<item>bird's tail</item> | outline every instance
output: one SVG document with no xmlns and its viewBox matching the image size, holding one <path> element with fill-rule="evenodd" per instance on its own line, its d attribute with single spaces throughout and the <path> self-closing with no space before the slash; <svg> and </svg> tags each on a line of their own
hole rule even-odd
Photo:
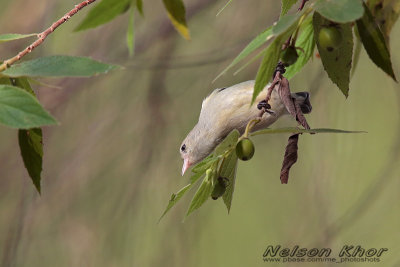
<svg viewBox="0 0 400 267">
<path fill-rule="evenodd" d="M 295 93 L 292 93 L 292 97 L 295 98 L 297 103 L 299 103 L 301 109 L 304 114 L 307 114 L 311 112 L 312 108 L 310 101 L 310 93 L 308 92 L 299 92 Z"/>
</svg>

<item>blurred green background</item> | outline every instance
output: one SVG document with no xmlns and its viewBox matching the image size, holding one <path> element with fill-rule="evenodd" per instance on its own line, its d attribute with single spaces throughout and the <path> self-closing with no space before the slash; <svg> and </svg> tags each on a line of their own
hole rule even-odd
<svg viewBox="0 0 400 267">
<path fill-rule="evenodd" d="M 238 174 L 232 209 L 228 216 L 222 201 L 209 201 L 182 224 L 183 217 L 195 190 L 191 192 L 157 225 L 158 220 L 172 194 L 188 183 L 188 176 L 181 177 L 180 143 L 197 121 L 203 98 L 214 88 L 232 85 L 255 77 L 258 63 L 253 64 L 234 77 L 230 72 L 213 84 L 212 80 L 253 37 L 277 20 L 280 12 L 280 1 L 234 1 L 218 17 L 214 16 L 226 1 L 185 0 L 192 41 L 186 42 L 171 28 L 161 1 L 149 0 L 144 2 L 145 17 L 136 16 L 136 54 L 130 59 L 125 43 L 128 15 L 119 17 L 111 23 L 97 29 L 76 33 L 72 31 L 90 7 L 77 15 L 51 35 L 29 58 L 57 54 L 88 56 L 96 59 L 125 66 L 124 70 L 88 79 L 46 79 L 41 82 L 61 87 L 55 88 L 35 84 L 41 102 L 60 122 L 60 126 L 44 128 L 45 152 L 41 197 L 36 193 L 19 155 L 16 131 L 1 126 L 0 136 L 0 266 L 261 266 L 274 266 L 263 261 L 262 255 L 268 245 L 312 247 L 330 247 L 337 254 L 343 245 L 361 245 L 365 248 L 389 248 L 389 253 L 382 255 L 380 266 L 399 266 L 400 175 L 400 125 L 399 121 L 400 87 L 373 64 L 364 51 L 351 83 L 351 91 L 347 100 L 323 72 L 320 60 L 316 57 L 291 82 L 292 91 L 312 91 L 313 111 L 307 118 L 311 126 L 369 131 L 367 134 L 347 135 L 326 134 L 301 136 L 299 144 L 299 159 L 292 169 L 288 186 L 280 184 L 279 173 L 288 135 L 255 136 L 256 154 L 252 161 L 239 163 Z M 78 1 L 46 0 L 0 0 L 0 17 L 1 33 L 28 33 L 41 31 L 69 10 Z M 398 22 L 393 31 L 390 45 L 395 73 L 400 77 L 400 26 Z M 23 40 L 0 45 L 1 59 L 13 56 L 30 42 Z M 293 125 L 291 118 L 284 118 L 275 127 Z M 320 262 L 303 266 L 330 266 Z M 351 263 L 341 266 L 368 265 Z M 291 266 L 298 264 L 281 264 L 275 266 Z"/>
</svg>

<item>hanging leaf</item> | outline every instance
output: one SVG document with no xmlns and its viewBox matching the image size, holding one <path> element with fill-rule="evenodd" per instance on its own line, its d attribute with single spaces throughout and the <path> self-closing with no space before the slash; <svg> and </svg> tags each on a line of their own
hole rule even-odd
<svg viewBox="0 0 400 267">
<path fill-rule="evenodd" d="M 282 184 L 286 184 L 288 183 L 290 168 L 297 162 L 298 156 L 298 144 L 299 134 L 294 134 L 289 137 L 287 146 L 286 146 L 284 158 L 281 169 L 280 178 Z"/>
<path fill-rule="evenodd" d="M 236 178 L 236 174 L 237 166 L 238 159 L 235 151 L 233 151 L 227 155 L 224 159 L 221 165 L 220 170 L 220 177 L 223 177 L 228 179 L 228 185 L 224 194 L 222 198 L 227 208 L 229 214 L 231 208 Z"/>
<path fill-rule="evenodd" d="M 314 37 L 316 41 L 319 53 L 325 70 L 328 74 L 329 78 L 335 83 L 347 98 L 349 92 L 350 72 L 352 64 L 353 42 L 353 36 L 351 27 L 351 23 L 344 24 L 340 24 L 336 26 L 341 35 L 343 40 L 340 46 L 332 51 L 329 51 L 320 45 L 318 36 L 321 29 L 330 23 L 319 14 L 315 12 L 313 17 L 314 33 Z"/>
<path fill-rule="evenodd" d="M 266 48 L 262 50 L 250 59 L 242 66 L 233 73 L 233 75 L 236 75 L 251 64 L 255 62 L 255 61 L 259 59 L 265 54 Z"/>
<path fill-rule="evenodd" d="M 41 187 L 40 183 L 41 179 L 42 164 L 43 150 L 42 135 L 42 131 L 39 127 L 34 129 L 24 130 L 19 130 L 18 135 L 19 145 L 21 154 L 25 167 L 27 170 L 38 192 L 41 193 Z"/>
<path fill-rule="evenodd" d="M 232 0 L 229 0 L 218 12 L 216 15 L 217 16 L 232 2 Z"/>
<path fill-rule="evenodd" d="M 195 194 L 192 200 L 186 215 L 186 217 L 188 216 L 194 211 L 202 206 L 205 202 L 205 201 L 209 199 L 213 189 L 213 181 L 215 178 L 216 173 L 215 169 L 208 169 L 206 172 L 206 177 L 204 178 L 202 183 Z"/>
<path fill-rule="evenodd" d="M 80 31 L 96 27 L 104 24 L 110 21 L 116 17 L 126 12 L 131 4 L 131 0 L 103 0 L 92 9 L 91 9 L 85 18 L 75 29 L 75 31 Z"/>
<path fill-rule="evenodd" d="M 251 133 L 251 136 L 254 136 L 264 134 L 276 134 L 289 133 L 293 134 L 304 133 L 314 134 L 323 133 L 367 133 L 364 131 L 351 131 L 336 129 L 324 128 L 306 129 L 302 129 L 295 127 L 288 127 L 286 128 L 265 129 Z"/>
<path fill-rule="evenodd" d="M 203 173 L 208 169 L 210 168 L 213 163 L 219 159 L 218 157 L 214 157 L 214 156 L 212 153 L 211 155 L 204 159 L 195 166 L 193 167 L 192 172 L 195 173 Z"/>
<path fill-rule="evenodd" d="M 380 68 L 384 71 L 396 81 L 395 75 L 393 71 L 392 64 L 390 57 L 390 53 L 385 41 L 384 36 L 379 27 L 376 23 L 371 13 L 366 5 L 364 4 L 365 11 L 364 15 L 361 19 L 357 20 L 357 29 L 364 47 L 371 60 Z"/>
<path fill-rule="evenodd" d="M 375 20 L 379 27 L 382 31 L 386 41 L 387 46 L 389 47 L 389 39 L 390 33 L 393 27 L 399 16 L 400 12 L 400 1 L 396 0 L 368 0 L 367 4 Z"/>
<path fill-rule="evenodd" d="M 282 0 L 281 12 L 280 17 L 282 17 L 287 14 L 287 13 L 294 4 L 296 4 L 297 0 Z"/>
<path fill-rule="evenodd" d="M 130 9 L 130 14 L 129 19 L 128 28 L 126 36 L 126 41 L 129 52 L 129 54 L 131 57 L 134 53 L 135 40 L 134 25 L 134 9 L 132 6 Z"/>
<path fill-rule="evenodd" d="M 297 26 L 300 18 L 303 14 L 303 12 L 299 12 L 298 14 L 294 15 L 287 15 L 278 22 L 273 28 L 273 33 L 278 35 L 265 51 L 264 56 L 257 73 L 253 94 L 251 105 L 253 103 L 258 95 L 265 87 L 271 79 L 274 72 L 277 64 L 279 60 L 282 47 L 284 43 L 290 36 Z"/>
<path fill-rule="evenodd" d="M 226 151 L 234 148 L 237 142 L 240 135 L 239 131 L 235 129 L 234 130 L 230 132 L 226 138 L 216 147 L 214 151 L 214 155 L 217 156 L 221 155 L 226 152 Z"/>
<path fill-rule="evenodd" d="M 295 46 L 301 48 L 298 51 L 299 56 L 296 62 L 288 67 L 286 69 L 284 76 L 289 80 L 297 74 L 304 66 L 309 60 L 312 57 L 315 46 L 314 37 L 314 31 L 311 17 L 305 20 L 301 28 L 301 32 L 296 42 Z"/>
<path fill-rule="evenodd" d="M 190 183 L 184 187 L 175 194 L 172 194 L 169 202 L 165 210 L 161 216 L 159 220 L 160 221 L 176 203 L 182 198 L 185 193 L 189 191 L 194 184 L 205 174 L 206 170 L 205 168 L 205 170 L 193 174 L 190 179 Z"/>
<path fill-rule="evenodd" d="M 7 85 L 0 85 L 0 123 L 13 128 L 27 129 L 34 128 L 46 125 L 53 125 L 58 123 L 40 104 L 34 96 L 20 88 Z"/>
<path fill-rule="evenodd" d="M 0 43 L 16 40 L 30 37 L 35 36 L 37 36 L 37 33 L 33 33 L 31 34 L 1 34 L 0 37 Z"/>
<path fill-rule="evenodd" d="M 324 17 L 329 20 L 340 23 L 345 23 L 354 21 L 362 17 L 364 10 L 361 0 L 317 0 L 313 8 Z"/>
<path fill-rule="evenodd" d="M 272 27 L 270 27 L 260 34 L 247 45 L 232 62 L 229 66 L 222 71 L 214 80 L 214 81 L 221 77 L 223 75 L 229 70 L 233 67 L 240 62 L 254 51 L 267 42 L 272 34 Z"/>
<path fill-rule="evenodd" d="M 18 133 L 19 146 L 24 165 L 27 170 L 30 177 L 38 192 L 41 193 L 41 184 L 40 186 L 41 178 L 42 165 L 43 151 L 43 147 L 42 128 L 33 128 L 35 129 L 24 130 L 20 129 Z M 18 78 L 13 80 L 14 85 L 25 90 L 33 96 L 36 97 L 36 96 L 29 83 L 27 78 Z"/>
<path fill-rule="evenodd" d="M 294 14 L 288 14 L 279 19 L 274 25 L 272 29 L 272 33 L 276 36 L 282 34 L 291 29 L 294 30 L 295 26 L 296 27 L 300 17 L 303 15 L 304 11 L 304 10 Z"/>
<path fill-rule="evenodd" d="M 190 34 L 187 25 L 186 21 L 185 8 L 183 3 L 182 0 L 163 0 L 163 2 L 168 13 L 168 17 L 169 17 L 172 23 L 175 28 L 185 39 L 190 40 Z"/>
<path fill-rule="evenodd" d="M 49 56 L 26 61 L 13 65 L 1 73 L 11 77 L 19 77 L 23 76 L 36 77 L 66 77 L 70 76 L 79 77 L 88 77 L 104 73 L 117 68 L 117 66 L 99 62 L 89 58 L 68 56 Z"/>
<path fill-rule="evenodd" d="M 136 6 L 139 12 L 143 17 L 144 15 L 143 8 L 143 4 L 142 0 L 136 0 Z"/>
<path fill-rule="evenodd" d="M 168 212 L 182 197 L 192 186 L 192 184 L 189 184 L 187 185 L 175 194 L 172 194 L 169 202 L 165 210 L 159 219 L 160 222 L 161 220 Z"/>
<path fill-rule="evenodd" d="M 283 43 L 283 38 L 276 38 L 269 46 L 265 51 L 264 56 L 257 73 L 255 86 L 254 88 L 252 100 L 251 105 L 254 102 L 260 92 L 261 92 L 271 79 L 272 76 L 280 57 L 281 48 Z"/>
</svg>

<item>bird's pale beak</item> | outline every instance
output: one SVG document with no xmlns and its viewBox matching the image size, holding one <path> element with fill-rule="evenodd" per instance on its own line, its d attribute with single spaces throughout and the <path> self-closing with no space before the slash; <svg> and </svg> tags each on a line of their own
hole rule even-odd
<svg viewBox="0 0 400 267">
<path fill-rule="evenodd" d="M 191 164 L 187 158 L 184 158 L 184 161 L 182 169 L 182 177 L 186 171 L 191 165 Z"/>
</svg>

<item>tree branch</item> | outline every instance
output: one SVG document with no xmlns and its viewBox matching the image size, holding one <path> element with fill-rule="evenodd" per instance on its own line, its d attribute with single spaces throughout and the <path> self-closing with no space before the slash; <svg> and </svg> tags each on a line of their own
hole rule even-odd
<svg viewBox="0 0 400 267">
<path fill-rule="evenodd" d="M 5 70 L 10 66 L 21 59 L 22 57 L 31 52 L 37 47 L 42 44 L 49 34 L 50 34 L 61 25 L 68 20 L 79 11 L 88 5 L 96 1 L 97 0 L 86 0 L 75 6 L 72 10 L 65 14 L 65 15 L 55 22 L 48 28 L 44 31 L 38 34 L 37 36 L 37 40 L 35 41 L 15 56 L 11 58 L 4 61 L 0 66 L 0 72 Z"/>
</svg>

